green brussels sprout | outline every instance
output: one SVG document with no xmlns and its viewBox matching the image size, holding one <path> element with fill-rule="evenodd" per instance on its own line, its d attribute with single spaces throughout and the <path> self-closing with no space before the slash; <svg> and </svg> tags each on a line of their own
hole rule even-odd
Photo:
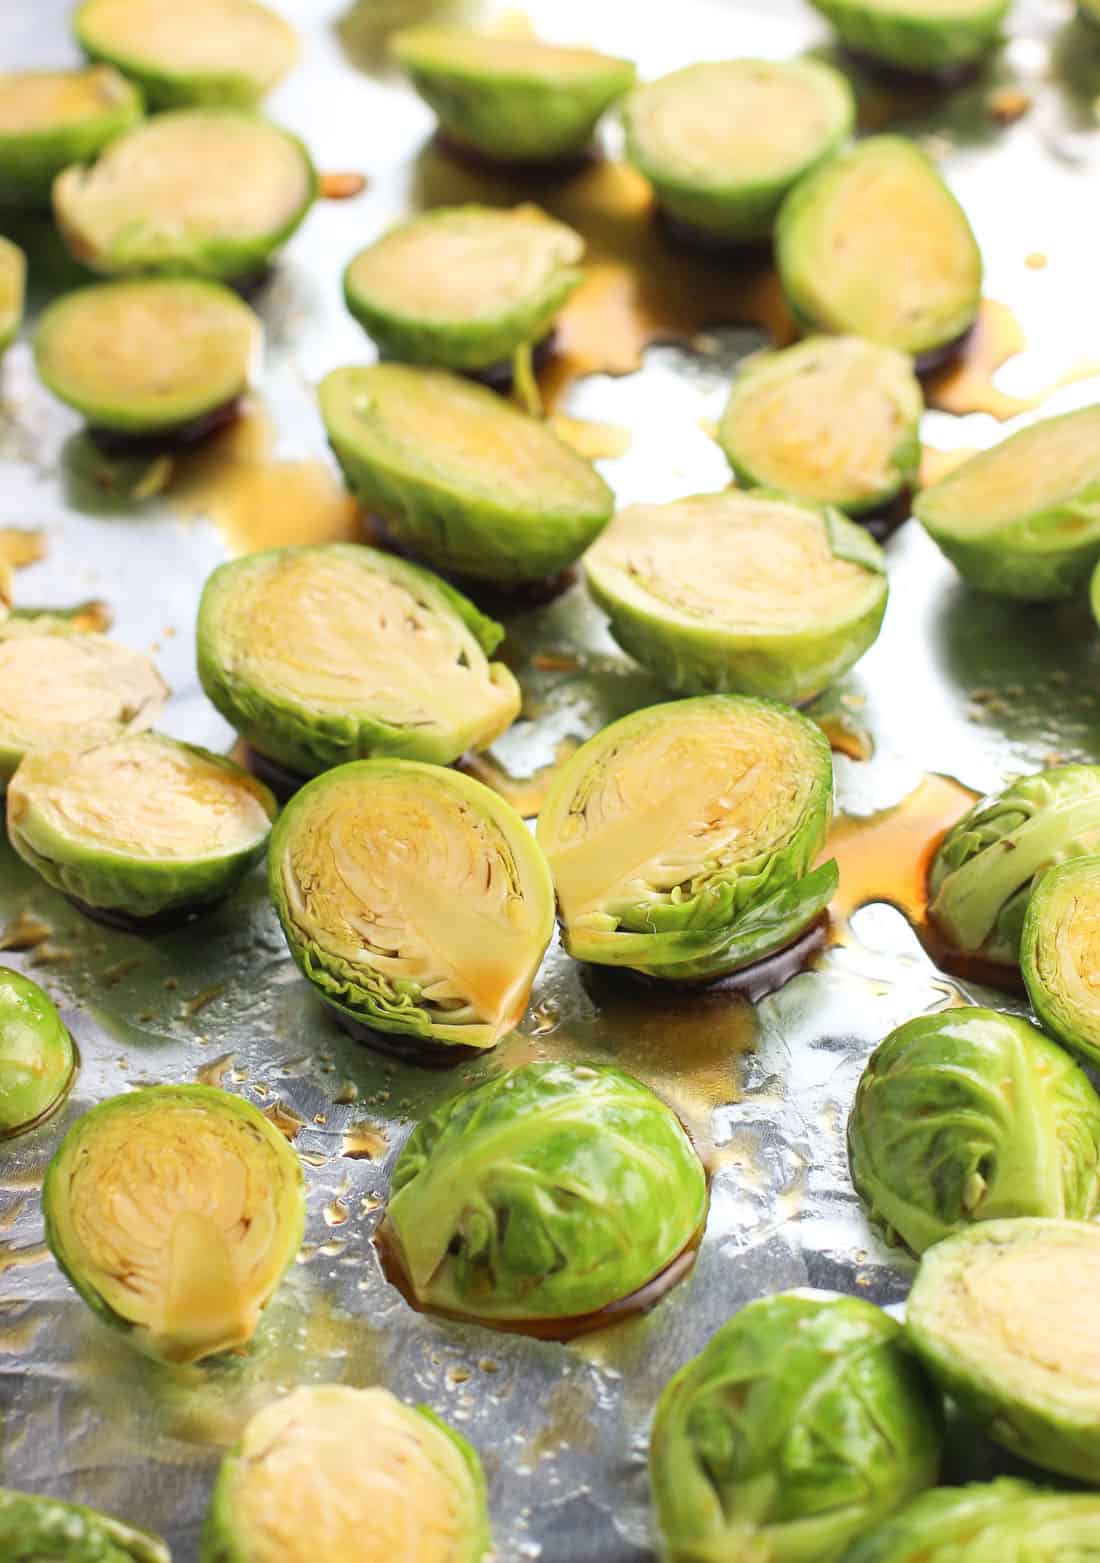
<svg viewBox="0 0 1100 1563">
<path fill-rule="evenodd" d="M 740 484 L 770 488 L 807 502 L 835 506 L 853 516 L 883 507 L 917 482 L 921 458 L 920 425 L 924 405 L 921 388 L 906 354 L 854 337 L 813 337 L 788 349 L 755 355 L 737 375 L 717 437 Z"/>
<path fill-rule="evenodd" d="M 1003 24 L 1013 0 L 809 0 L 812 5 L 831 23 L 842 45 L 892 68 L 914 75 L 950 75 L 977 62 L 1000 42 Z"/>
<path fill-rule="evenodd" d="M 325 1385 L 298 1389 L 250 1418 L 239 1445 L 222 1462 L 201 1544 L 201 1563 L 305 1563 L 354 1558 L 357 1563 L 482 1563 L 491 1548 L 485 1481 L 477 1454 L 465 1440 L 426 1407 L 408 1407 L 384 1389 Z"/>
<path fill-rule="evenodd" d="M 1064 1045 L 1090 1065 L 1100 1064 L 1100 962 L 1097 958 L 1097 942 L 1100 931 L 1100 855 L 1075 858 L 1045 871 L 1035 880 L 1024 919 L 1020 958 L 1028 993 L 1039 1020 Z"/>
<path fill-rule="evenodd" d="M 776 259 L 783 288 L 794 312 L 807 329 L 860 336 L 910 354 L 924 367 L 950 354 L 975 322 L 981 297 L 982 258 L 968 218 L 928 156 L 910 139 L 886 135 L 869 138 L 824 163 L 796 186 L 782 206 L 776 228 Z"/>
<path fill-rule="evenodd" d="M 1073 595 L 1089 577 L 1100 556 L 1100 405 L 1042 420 L 968 460 L 918 496 L 913 509 L 917 519 L 970 585 L 999 596 L 1028 601 L 1055 600 Z"/>
<path fill-rule="evenodd" d="M 624 108 L 627 156 L 651 183 L 664 214 L 691 232 L 725 241 L 753 241 L 768 238 L 783 198 L 800 178 L 843 145 L 855 124 L 855 101 L 846 79 L 832 67 L 809 59 L 781 61 L 737 59 L 693 64 L 634 90 Z"/>
<path fill-rule="evenodd" d="M 883 552 L 867 533 L 840 513 L 762 490 L 702 495 L 661 505 L 634 505 L 620 512 L 584 559 L 589 592 L 609 616 L 615 640 L 672 691 L 688 693 L 731 690 L 796 703 L 811 699 L 851 668 L 877 638 L 885 610 L 888 590 Z"/>
<path fill-rule="evenodd" d="M 634 64 L 586 49 L 561 48 L 533 39 L 485 35 L 455 27 L 428 24 L 400 30 L 391 40 L 391 54 L 408 74 L 416 90 L 437 115 L 442 133 L 453 143 L 495 161 L 553 162 L 579 155 L 587 149 L 600 118 L 635 82 Z"/>
<path fill-rule="evenodd" d="M 1018 1218 L 978 1224 L 953 1235 L 924 1254 L 907 1305 L 907 1329 L 911 1343 L 932 1376 L 997 1444 L 1045 1469 L 1100 1484 L 1100 1369 L 1097 1359 L 1093 1302 L 1100 1284 L 1100 1226 L 1068 1220 Z"/>
<path fill-rule="evenodd" d="M 592 466 L 539 422 L 516 410 L 490 391 L 445 371 L 391 364 L 335 369 L 320 382 L 320 406 L 329 440 L 352 491 L 384 518 L 394 535 L 436 568 L 507 587 L 553 575 L 572 565 L 601 531 L 614 509 L 611 491 Z"/>
<path fill-rule="evenodd" d="M 78 1059 L 71 1036 L 51 1000 L 37 984 L 12 969 L 0 965 L 0 1139 L 12 1136 L 37 1126 L 59 1107 L 71 1089 L 78 1067 Z M 0 1510 L 0 1537 L 4 1524 Z"/>
<path fill-rule="evenodd" d="M 353 759 L 391 755 L 447 765 L 468 749 L 486 749 L 518 716 L 522 694 L 512 673 L 489 658 L 504 632 L 448 584 L 413 564 L 359 544 L 333 544 L 265 550 L 221 565 L 209 578 L 200 601 L 197 636 L 200 681 L 209 699 L 255 750 L 299 775 L 310 776 Z"/>
<path fill-rule="evenodd" d="M 7 797 L 7 823 L 11 845 L 45 880 L 108 922 L 115 914 L 138 922 L 202 907 L 226 896 L 264 853 L 277 805 L 267 788 L 229 760 L 160 734 L 138 731 L 89 747 L 38 749 L 29 752 L 10 781 Z"/>
<path fill-rule="evenodd" d="M 212 1086 L 146 1086 L 102 1102 L 80 1117 L 67 1133 L 48 1167 L 42 1193 L 47 1244 L 75 1290 L 103 1321 L 121 1330 L 143 1354 L 168 1362 L 191 1363 L 251 1341 L 263 1309 L 299 1250 L 304 1230 L 305 1194 L 301 1162 L 281 1132 L 251 1103 Z"/>
<path fill-rule="evenodd" d="M 327 1003 L 351 1025 L 444 1047 L 490 1048 L 521 1019 L 553 928 L 553 892 L 547 865 L 516 811 L 481 783 L 454 771 L 405 759 L 374 759 L 340 766 L 314 779 L 291 799 L 274 829 L 269 855 L 270 890 L 293 958 Z"/>
<path fill-rule="evenodd" d="M 922 1494 L 851 1549 L 843 1563 L 1002 1563 L 1026 1557 L 1028 1563 L 1089 1563 L 1095 1559 L 1097 1528 L 1100 1523 L 1100 1494 L 1051 1491 L 1009 1477 L 959 1488 L 945 1488 Z"/>
<path fill-rule="evenodd" d="M 993 964 L 1011 967 L 1018 965 L 1025 913 L 1036 876 L 1053 865 L 1100 852 L 1100 766 L 1067 765 L 1013 781 L 1000 792 L 979 801 L 945 836 L 933 858 L 929 875 L 930 917 L 955 948 Z"/>
<path fill-rule="evenodd" d="M 194 425 L 236 401 L 249 385 L 262 342 L 262 328 L 258 317 L 238 296 L 219 283 L 192 278 L 147 277 L 93 285 L 61 295 L 41 316 L 33 339 L 37 372 L 52 392 L 100 429 L 135 435 L 158 435 Z"/>
<path fill-rule="evenodd" d="M 26 259 L 22 250 L 8 239 L 0 235 L 0 354 L 7 347 L 17 334 L 23 317 L 26 274 Z"/>
<path fill-rule="evenodd" d="M 78 43 L 89 58 L 110 63 L 139 84 L 151 108 L 160 109 L 201 105 L 254 107 L 297 62 L 299 47 L 296 32 L 280 16 L 255 0 L 190 0 L 183 6 L 176 0 L 83 0 L 72 17 Z"/>
<path fill-rule="evenodd" d="M 229 110 L 193 109 L 161 114 L 116 139 L 92 166 L 66 167 L 53 186 L 54 215 L 73 257 L 97 272 L 120 275 L 153 272 L 178 273 L 227 280 L 259 273 L 299 226 L 316 197 L 317 177 L 305 148 L 295 136 L 258 116 Z"/>
<path fill-rule="evenodd" d="M 848 1126 L 848 1149 L 852 1180 L 873 1221 L 918 1254 L 967 1224 L 1009 1217 L 1091 1218 L 1100 1202 L 1100 1100 L 1082 1069 L 1025 1019 L 980 1008 L 962 1007 L 913 1019 L 894 1030 L 871 1056 L 860 1081 Z"/>
<path fill-rule="evenodd" d="M 344 293 L 348 308 L 387 357 L 463 371 L 483 370 L 511 360 L 518 349 L 537 342 L 550 328 L 555 315 L 584 277 L 579 265 L 585 242 L 574 230 L 550 218 L 536 206 L 526 204 L 505 210 L 474 205 L 437 209 L 397 226 L 352 258 L 344 274 Z"/>
<path fill-rule="evenodd" d="M 0 204 L 48 206 L 54 177 L 71 164 L 94 158 L 111 140 L 137 123 L 143 115 L 139 91 L 110 66 L 94 66 L 82 69 L 20 72 L 0 75 Z"/>
<path fill-rule="evenodd" d="M 575 1322 L 630 1298 L 663 1273 L 699 1237 L 707 1209 L 707 1179 L 701 1162 L 676 1115 L 642 1083 L 616 1069 L 547 1062 L 511 1070 L 449 1100 L 418 1125 L 397 1158 L 382 1236 L 416 1303 L 500 1328 Z"/>
<path fill-rule="evenodd" d="M 169 1551 L 162 1539 L 87 1508 L 45 1496 L 0 1488 L 0 1554 L 7 1563 L 171 1563 Z"/>
<path fill-rule="evenodd" d="M 855 1538 L 936 1481 L 940 1455 L 940 1429 L 919 1369 L 906 1349 L 902 1329 L 883 1312 L 862 1300 L 809 1293 L 788 1293 L 759 1299 L 741 1310 L 713 1336 L 706 1348 L 673 1377 L 659 1397 L 648 1459 L 657 1515 L 668 1563 L 834 1563 Z"/>
<path fill-rule="evenodd" d="M 818 920 L 837 888 L 837 866 L 832 860 L 815 868 L 830 822 L 833 778 L 830 748 L 820 728 L 796 712 L 771 702 L 719 694 L 650 707 L 616 721 L 583 745 L 557 773 L 539 816 L 537 834 L 553 875 L 565 947 L 577 960 L 632 968 L 657 978 L 699 980 L 727 974 L 788 946 Z"/>
<path fill-rule="evenodd" d="M 1077 13 L 1086 24 L 1093 27 L 1100 26 L 1100 0 L 1077 0 Z"/>
</svg>

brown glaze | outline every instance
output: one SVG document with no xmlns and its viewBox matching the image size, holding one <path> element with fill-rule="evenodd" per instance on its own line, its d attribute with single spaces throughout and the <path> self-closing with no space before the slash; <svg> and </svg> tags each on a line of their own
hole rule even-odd
<svg viewBox="0 0 1100 1563">
<path fill-rule="evenodd" d="M 0 532 L 0 563 L 18 569 L 34 564 L 46 556 L 48 545 L 46 535 L 42 530 L 12 527 L 1 527 Z"/>
<path fill-rule="evenodd" d="M 64 898 L 78 911 L 90 920 L 114 930 L 141 935 L 150 935 L 175 930 L 195 919 L 204 908 L 194 904 L 166 909 L 159 913 L 148 916 L 135 915 L 119 909 L 91 905 L 70 894 Z"/>
<path fill-rule="evenodd" d="M 874 745 L 870 735 L 867 731 L 838 713 L 813 718 L 826 737 L 833 752 L 842 754 L 855 762 L 868 762 L 874 755 Z"/>
<path fill-rule="evenodd" d="M 346 1158 L 356 1160 L 380 1160 L 384 1157 L 388 1148 L 387 1136 L 382 1126 L 372 1122 L 365 1121 L 352 1124 L 344 1133 L 340 1155 Z"/>
<path fill-rule="evenodd" d="M 281 1100 L 276 1099 L 261 1112 L 273 1125 L 289 1142 L 293 1143 L 306 1125 L 304 1119 L 296 1112 Z"/>
<path fill-rule="evenodd" d="M 439 1043 L 429 1039 L 388 1033 L 376 1029 L 350 1015 L 338 1005 L 323 999 L 343 1031 L 354 1040 L 379 1053 L 425 1067 L 448 1069 L 482 1056 L 482 1049 L 465 1045 Z"/>
<path fill-rule="evenodd" d="M 919 93 L 921 106 L 929 106 L 939 94 L 973 83 L 982 75 L 983 61 L 972 61 L 938 68 L 920 69 L 906 68 L 884 60 L 858 49 L 841 46 L 838 52 L 858 70 L 890 86 L 895 86 L 912 93 Z"/>
<path fill-rule="evenodd" d="M 232 1067 L 237 1057 L 236 1052 L 228 1052 L 199 1067 L 194 1074 L 196 1082 L 214 1088 L 223 1088 L 226 1075 Z"/>
<path fill-rule="evenodd" d="M 999 421 L 1006 421 L 1039 405 L 1044 396 L 1022 398 L 997 390 L 992 378 L 1003 365 L 1026 349 L 1027 339 L 1018 319 L 1008 306 L 996 300 L 983 297 L 975 324 L 962 345 L 955 362 L 930 375 L 924 385 L 928 407 L 958 415 L 984 411 Z"/>
<path fill-rule="evenodd" d="M 693 1005 L 701 992 L 719 992 L 725 995 L 742 997 L 752 1005 L 781 988 L 793 977 L 813 964 L 814 958 L 827 942 L 828 920 L 824 914 L 815 923 L 785 948 L 724 976 L 678 980 L 658 979 L 624 968 L 589 966 L 584 969 L 583 981 L 603 1007 L 614 1008 L 615 998 L 627 989 L 643 989 L 653 993 L 660 1003 L 675 1007 L 678 997 Z"/>
<path fill-rule="evenodd" d="M 322 199 L 340 201 L 353 198 L 363 192 L 367 185 L 366 176 L 359 172 L 330 172 L 319 175 L 318 193 Z"/>
</svg>

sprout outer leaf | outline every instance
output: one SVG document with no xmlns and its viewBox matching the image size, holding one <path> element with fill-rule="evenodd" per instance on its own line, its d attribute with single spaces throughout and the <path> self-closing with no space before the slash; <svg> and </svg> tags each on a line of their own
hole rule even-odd
<svg viewBox="0 0 1100 1563">
<path fill-rule="evenodd" d="M 0 1488 L 0 1554 L 7 1563 L 40 1563 L 56 1558 L 59 1563 L 172 1563 L 167 1545 L 158 1537 L 86 1507 L 45 1496 Z"/>
<path fill-rule="evenodd" d="M 1002 1563 L 1024 1547 L 1030 1563 L 1085 1563 L 1094 1551 L 1097 1526 L 1100 1522 L 1100 1494 L 1056 1492 L 1007 1477 L 958 1488 L 945 1488 L 922 1494 L 858 1543 L 845 1556 L 844 1563 Z"/>
</svg>

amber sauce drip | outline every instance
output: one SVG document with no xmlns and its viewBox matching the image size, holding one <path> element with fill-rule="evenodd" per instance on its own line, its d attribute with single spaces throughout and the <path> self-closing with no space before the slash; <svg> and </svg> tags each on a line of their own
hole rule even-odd
<svg viewBox="0 0 1100 1563">
<path fill-rule="evenodd" d="M 919 487 L 924 488 L 930 487 L 944 478 L 980 451 L 974 447 L 960 447 L 950 450 L 943 450 L 923 445 L 919 478 Z"/>
<path fill-rule="evenodd" d="M 233 1065 L 237 1055 L 233 1052 L 227 1052 L 196 1069 L 195 1078 L 198 1083 L 217 1088 L 223 1088 L 226 1075 Z"/>
<path fill-rule="evenodd" d="M 339 201 L 353 198 L 361 193 L 366 187 L 368 179 L 360 172 L 328 172 L 319 175 L 319 193 L 322 199 Z"/>
<path fill-rule="evenodd" d="M 48 550 L 46 535 L 41 530 L 10 527 L 2 527 L 0 531 L 0 562 L 16 569 L 26 567 L 44 558 Z"/>
<path fill-rule="evenodd" d="M 984 297 L 973 331 L 961 348 L 959 356 L 944 368 L 926 377 L 925 394 L 928 407 L 958 415 L 983 412 L 1002 422 L 1040 407 L 1056 390 L 1100 374 L 1100 363 L 1087 359 L 1073 365 L 1037 393 L 1022 397 L 1000 391 L 993 382 L 995 373 L 1010 360 L 1026 350 L 1028 344 L 1023 328 L 1011 308 L 998 301 Z"/>
<path fill-rule="evenodd" d="M 814 719 L 826 737 L 833 752 L 839 753 L 854 761 L 864 762 L 873 758 L 874 746 L 870 734 L 853 721 L 847 720 L 837 712 Z"/>
<path fill-rule="evenodd" d="M 351 1125 L 344 1134 L 340 1154 L 348 1159 L 377 1161 L 385 1157 L 388 1147 L 388 1141 L 385 1131 L 380 1125 L 370 1122 L 359 1122 Z"/>
</svg>

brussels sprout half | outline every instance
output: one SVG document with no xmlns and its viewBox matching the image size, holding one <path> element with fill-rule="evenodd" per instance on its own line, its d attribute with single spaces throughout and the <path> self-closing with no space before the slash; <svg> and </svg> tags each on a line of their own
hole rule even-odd
<svg viewBox="0 0 1100 1563">
<path fill-rule="evenodd" d="M 846 1553 L 843 1563 L 1002 1563 L 1027 1556 L 1028 1563 L 1090 1563 L 1096 1557 L 1096 1540 L 1100 1518 L 1100 1494 L 1053 1492 L 1007 1477 L 991 1482 L 941 1489 L 920 1495 Z"/>
<path fill-rule="evenodd" d="M 1097 958 L 1097 945 L 1100 934 L 1100 856 L 1081 857 L 1048 869 L 1036 879 L 1025 914 L 1021 945 L 1021 966 L 1031 1001 L 1042 1024 L 1069 1049 L 1091 1065 L 1100 1064 L 1100 962 Z"/>
<path fill-rule="evenodd" d="M 1000 596 L 1034 602 L 1063 598 L 1077 591 L 1100 559 L 1100 405 L 1039 421 L 964 463 L 917 497 L 913 514 L 970 585 Z"/>
<path fill-rule="evenodd" d="M 37 984 L 11 969 L 0 965 L 0 1139 L 34 1128 L 52 1113 L 66 1097 L 75 1079 L 78 1063 L 73 1041 L 53 1003 Z"/>
<path fill-rule="evenodd" d="M 469 748 L 487 748 L 518 716 L 521 695 L 512 673 L 488 657 L 504 636 L 501 627 L 480 614 L 466 598 L 426 570 L 379 551 L 352 543 L 266 550 L 221 565 L 208 580 L 200 603 L 197 637 L 200 680 L 212 703 L 255 749 L 300 775 L 313 775 L 335 765 L 379 754 L 449 764 Z"/>
<path fill-rule="evenodd" d="M 703 235 L 731 241 L 751 241 L 768 237 L 783 199 L 796 182 L 849 138 L 855 122 L 855 101 L 846 79 L 831 67 L 808 59 L 785 61 L 740 59 L 694 64 L 634 90 L 624 109 L 627 155 L 652 184 L 661 207 L 671 219 Z"/>
<path fill-rule="evenodd" d="M 12 846 L 42 877 L 94 913 L 119 914 L 138 921 L 201 907 L 226 896 L 263 854 L 277 806 L 266 788 L 231 761 L 160 734 L 145 732 L 125 735 L 94 747 L 36 749 L 27 755 L 12 778 L 7 794 L 7 825 Z"/>
<path fill-rule="evenodd" d="M 837 889 L 836 863 L 813 867 L 825 840 L 832 804 L 832 765 L 828 742 L 817 726 L 792 710 L 770 702 L 720 694 L 651 707 L 613 723 L 582 746 L 558 772 L 540 814 L 537 832 L 553 876 L 566 949 L 578 960 L 633 968 L 656 978 L 713 979 L 788 946 L 818 918 Z"/>
<path fill-rule="evenodd" d="M 883 552 L 865 531 L 840 514 L 763 490 L 702 495 L 662 505 L 634 505 L 620 512 L 583 561 L 589 590 L 611 619 L 611 631 L 621 646 L 673 690 L 688 693 L 731 690 L 793 702 L 808 701 L 845 673 L 876 640 L 885 610 L 888 589 Z"/>
<path fill-rule="evenodd" d="M 171 1563 L 169 1550 L 160 1538 L 85 1507 L 40 1495 L 0 1488 L 0 1554 L 6 1563 Z"/>
<path fill-rule="evenodd" d="M 305 1195 L 301 1163 L 283 1135 L 249 1102 L 214 1087 L 165 1085 L 141 1088 L 95 1105 L 70 1128 L 47 1169 L 42 1198 L 48 1246 L 79 1295 L 104 1321 L 127 1332 L 130 1342 L 149 1356 L 176 1363 L 193 1362 L 250 1341 L 261 1313 L 298 1251 L 304 1231 Z"/>
<path fill-rule="evenodd" d="M 442 132 L 455 143 L 498 161 L 556 161 L 585 152 L 600 118 L 635 82 L 634 64 L 586 49 L 559 48 L 536 40 L 487 35 L 439 24 L 402 29 L 391 40 L 391 53 L 410 77 L 415 89 L 437 115 Z"/>
<path fill-rule="evenodd" d="M 303 1563 L 354 1558 L 357 1563 L 482 1563 L 491 1546 L 485 1483 L 478 1455 L 462 1437 L 425 1407 L 409 1408 L 384 1389 L 328 1385 L 297 1389 L 250 1419 L 240 1443 L 222 1462 L 201 1544 L 201 1563 Z"/>
<path fill-rule="evenodd" d="M 0 235 L 0 354 L 8 346 L 18 332 L 23 317 L 26 275 L 26 259 L 23 251 L 6 238 Z"/>
<path fill-rule="evenodd" d="M 1091 1218 L 1100 1202 L 1100 1100 L 1082 1069 L 1025 1019 L 980 1008 L 962 1007 L 910 1020 L 891 1033 L 871 1057 L 861 1079 L 847 1129 L 851 1178 L 873 1221 L 917 1254 L 970 1223 L 1009 1217 Z"/>
<path fill-rule="evenodd" d="M 448 372 L 393 364 L 335 369 L 320 383 L 320 406 L 328 437 L 351 489 L 383 517 L 396 537 L 436 568 L 507 586 L 552 576 L 572 564 L 603 529 L 613 510 L 613 494 L 592 466 L 542 424 L 511 407 L 497 395 Z"/>
<path fill-rule="evenodd" d="M 707 1209 L 707 1182 L 702 1164 L 675 1114 L 643 1084 L 618 1070 L 549 1062 L 514 1069 L 450 1100 L 418 1125 L 397 1158 L 383 1234 L 417 1303 L 502 1328 L 582 1319 L 634 1295 L 669 1267 L 699 1235 Z"/>
<path fill-rule="evenodd" d="M 789 305 L 808 329 L 860 336 L 907 353 L 922 363 L 937 362 L 973 325 L 980 303 L 983 261 L 968 219 L 931 160 L 914 142 L 897 136 L 875 136 L 827 161 L 800 182 L 784 202 L 776 228 L 776 260 Z"/>
<path fill-rule="evenodd" d="M 939 1243 L 924 1254 L 908 1301 L 907 1328 L 911 1342 L 930 1373 L 995 1442 L 1042 1468 L 1100 1484 L 1100 1365 L 1095 1342 L 1094 1300 L 1100 1287 L 1100 1228 L 1092 1223 L 1043 1219 L 1012 1219 L 978 1224 Z"/>
<path fill-rule="evenodd" d="M 649 1465 L 657 1516 L 669 1563 L 698 1563 L 740 1559 L 763 1563 L 834 1563 L 855 1538 L 936 1481 L 940 1455 L 939 1426 L 919 1370 L 906 1349 L 902 1330 L 883 1312 L 862 1300 L 792 1292 L 764 1298 L 746 1306 L 715 1334 L 705 1349 L 674 1376 L 661 1394 L 651 1435 Z"/>
<path fill-rule="evenodd" d="M 398 226 L 352 258 L 343 276 L 346 304 L 386 356 L 415 363 L 433 364 L 457 370 L 480 370 L 511 359 L 519 347 L 539 341 L 583 276 L 578 264 L 584 252 L 584 240 L 570 228 L 550 218 L 537 207 L 527 204 L 504 210 L 476 205 L 437 209 Z"/>
<path fill-rule="evenodd" d="M 195 109 L 161 114 L 116 139 L 91 167 L 67 167 L 54 183 L 54 217 L 74 257 L 97 272 L 122 275 L 160 271 L 227 280 L 259 272 L 299 226 L 314 200 L 318 180 L 305 148 L 294 135 L 257 116 L 229 110 Z"/>
<path fill-rule="evenodd" d="M 998 793 L 979 801 L 945 836 L 932 861 L 929 877 L 930 917 L 957 949 L 997 965 L 1016 966 L 1019 960 L 1021 935 L 1028 901 L 1037 874 L 1056 864 L 1100 852 L 1100 766 L 1068 765 L 1016 780 Z"/>
<path fill-rule="evenodd" d="M 269 855 L 271 892 L 292 956 L 326 1002 L 353 1023 L 398 1036 L 451 1046 L 490 1048 L 521 1019 L 553 926 L 553 894 L 547 864 L 516 811 L 485 786 L 457 772 L 411 761 L 375 759 L 337 767 L 314 779 L 290 800 L 274 830 Z"/>
<path fill-rule="evenodd" d="M 1002 27 L 1013 0 L 809 0 L 830 23 L 844 46 L 898 70 L 916 75 L 949 73 L 970 65 L 989 52 L 1001 41 Z"/>
<path fill-rule="evenodd" d="M 757 355 L 738 373 L 717 436 L 740 484 L 770 488 L 812 503 L 834 506 L 859 516 L 887 504 L 916 482 L 921 461 L 920 424 L 924 406 L 922 391 L 907 355 L 855 337 L 815 337 L 782 351 Z"/>
<path fill-rule="evenodd" d="M 83 69 L 20 72 L 0 75 L 0 204 L 48 206 L 53 178 L 71 164 L 94 158 L 113 139 L 143 117 L 140 92 L 111 67 L 95 66 Z"/>
<path fill-rule="evenodd" d="M 90 58 L 112 64 L 140 85 L 150 106 L 157 109 L 207 105 L 254 106 L 296 64 L 299 48 L 296 32 L 280 16 L 255 0 L 190 0 L 183 6 L 176 0 L 85 0 L 74 12 L 73 23 L 78 43 Z"/>
</svg>

